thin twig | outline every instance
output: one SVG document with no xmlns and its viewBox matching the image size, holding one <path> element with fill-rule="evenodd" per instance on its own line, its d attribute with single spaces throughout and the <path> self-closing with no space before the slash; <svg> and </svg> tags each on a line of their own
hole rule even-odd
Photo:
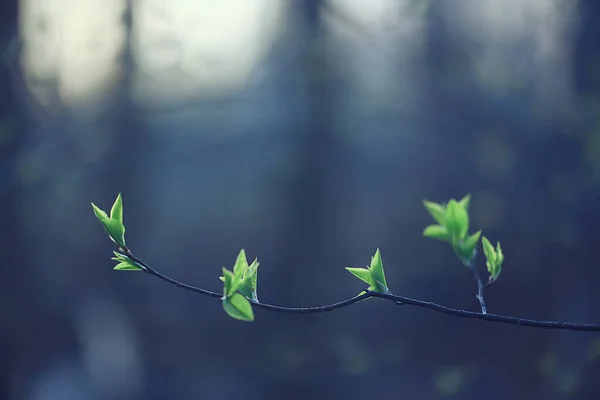
<svg viewBox="0 0 600 400">
<path fill-rule="evenodd" d="M 600 332 L 600 325 L 538 320 L 492 314 L 485 313 L 485 304 L 483 301 L 481 313 L 448 307 L 435 303 L 391 294 L 387 294 L 366 290 L 363 294 L 329 305 L 310 307 L 286 307 L 257 302 L 252 302 L 253 307 L 277 312 L 303 314 L 318 313 L 336 310 L 369 298 L 378 298 L 390 300 L 399 305 L 411 305 L 429 309 L 457 317 L 470 318 L 516 325 L 549 329 L 557 329 L 577 331 L 589 331 Z M 175 286 L 200 294 L 215 298 L 222 298 L 222 294 L 183 283 L 164 275 L 151 267 L 133 254 L 127 247 L 118 249 L 126 254 L 130 259 L 141 267 L 143 271 Z M 475 270 L 480 292 L 483 286 Z M 482 294 L 480 302 L 484 300 Z"/>
<path fill-rule="evenodd" d="M 473 272 L 474 276 L 478 289 L 477 295 L 476 296 L 480 304 L 482 314 L 487 314 L 487 309 L 486 304 L 484 298 L 484 290 L 485 286 L 482 281 L 480 277 L 476 267 L 473 262 L 469 262 L 466 267 L 470 268 Z"/>
</svg>

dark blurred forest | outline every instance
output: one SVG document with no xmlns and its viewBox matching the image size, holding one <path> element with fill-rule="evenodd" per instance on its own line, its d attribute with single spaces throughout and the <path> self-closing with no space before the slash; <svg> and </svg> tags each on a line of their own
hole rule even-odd
<svg viewBox="0 0 600 400">
<path fill-rule="evenodd" d="M 118 192 L 123 192 L 127 242 L 134 252 L 160 271 L 185 282 L 220 292 L 221 266 L 231 267 L 240 248 L 259 260 L 259 299 L 277 305 L 304 306 L 328 304 L 354 295 L 363 288 L 343 267 L 366 265 L 377 247 L 381 248 L 389 287 L 395 293 L 477 312 L 474 280 L 446 245 L 421 237 L 430 220 L 421 200 L 444 201 L 471 193 L 471 228 L 502 244 L 506 257 L 501 278 L 486 293 L 489 312 L 521 317 L 600 324 L 600 157 L 600 2 L 591 0 L 221 0 L 4 0 L 0 5 L 0 199 L 2 275 L 0 282 L 0 400 L 160 399 L 600 399 L 600 337 L 593 333 L 541 330 L 458 318 L 374 299 L 327 314 L 291 315 L 256 310 L 253 324 L 229 319 L 218 301 L 177 289 L 147 275 L 112 271 L 112 246 L 89 207 L 92 201 L 107 210 Z"/>
</svg>

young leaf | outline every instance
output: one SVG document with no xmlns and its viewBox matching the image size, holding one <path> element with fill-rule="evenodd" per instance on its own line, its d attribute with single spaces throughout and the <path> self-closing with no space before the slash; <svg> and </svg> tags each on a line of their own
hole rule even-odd
<svg viewBox="0 0 600 400">
<path fill-rule="evenodd" d="M 498 278 L 502 270 L 501 266 L 496 264 L 490 273 L 490 280 L 491 282 L 495 282 Z"/>
<path fill-rule="evenodd" d="M 237 289 L 237 291 L 249 299 L 253 299 L 253 296 L 251 284 L 249 277 L 242 279 L 238 282 L 240 283 Z"/>
<path fill-rule="evenodd" d="M 501 272 L 502 268 L 502 264 L 504 260 L 504 256 L 499 242 L 497 242 L 497 246 L 495 250 L 494 248 L 486 237 L 482 237 L 482 242 L 486 259 L 486 265 L 487 269 L 490 274 L 489 282 L 492 283 L 498 278 Z"/>
<path fill-rule="evenodd" d="M 239 279 L 243 278 L 243 277 L 245 273 L 248 268 L 248 264 L 246 256 L 245 251 L 243 248 L 239 253 L 236 259 L 236 261 L 233 268 L 233 272 L 235 276 Z"/>
<path fill-rule="evenodd" d="M 445 226 L 439 225 L 430 225 L 424 229 L 423 234 L 424 237 L 446 241 L 449 240 L 449 236 L 448 231 Z"/>
<path fill-rule="evenodd" d="M 476 248 L 478 242 L 481 235 L 482 230 L 480 230 L 475 233 L 469 236 L 465 241 L 465 245 L 470 248 Z"/>
<path fill-rule="evenodd" d="M 144 268 L 133 261 L 125 255 L 115 251 L 113 251 L 115 257 L 110 258 L 118 262 L 118 264 L 112 269 L 117 270 L 129 270 L 144 271 Z"/>
<path fill-rule="evenodd" d="M 373 290 L 371 288 L 375 289 L 375 283 L 372 278 L 371 273 L 368 268 L 350 267 L 346 267 L 346 270 L 362 281 L 369 285 L 369 290 Z"/>
<path fill-rule="evenodd" d="M 105 224 L 105 229 L 109 235 L 112 241 L 120 247 L 125 247 L 125 241 L 124 237 L 125 229 L 124 225 L 120 222 L 116 220 L 111 219 Z"/>
<path fill-rule="evenodd" d="M 479 231 L 467 237 L 464 241 L 460 241 L 452 246 L 455 252 L 461 259 L 466 266 L 472 261 L 476 254 L 476 250 L 477 244 L 481 234 L 481 231 Z"/>
<path fill-rule="evenodd" d="M 379 249 L 378 249 L 372 258 L 370 266 L 366 268 L 346 267 L 346 269 L 356 277 L 369 285 L 368 290 L 370 290 L 388 294 L 390 292 L 387 286 Z"/>
<path fill-rule="evenodd" d="M 99 221 L 104 224 L 105 221 L 109 220 L 109 218 L 106 213 L 98 207 L 93 203 L 91 203 L 94 213 Z"/>
<path fill-rule="evenodd" d="M 234 293 L 233 295 L 226 297 L 224 296 L 222 299 L 223 307 L 227 314 L 232 318 L 244 321 L 254 321 L 254 316 L 251 304 L 246 297 L 239 293 Z"/>
<path fill-rule="evenodd" d="M 112 206 L 111 213 L 111 217 L 109 218 L 106 213 L 93 203 L 91 203 L 94 212 L 97 218 L 102 224 L 105 230 L 108 234 L 111 240 L 120 247 L 125 247 L 125 240 L 124 238 L 125 228 L 122 222 L 122 198 L 120 193 Z"/>
<path fill-rule="evenodd" d="M 429 201 L 425 200 L 424 199 L 423 203 L 427 210 L 434 219 L 441 225 L 445 225 L 445 208 L 443 205 Z"/>
<path fill-rule="evenodd" d="M 472 195 L 468 194 L 464 197 L 458 202 L 461 207 L 468 211 L 470 203 L 471 197 L 471 196 Z"/>
<path fill-rule="evenodd" d="M 499 264 L 502 264 L 504 260 L 504 256 L 499 242 L 497 242 L 497 246 L 496 251 L 497 258 L 496 259 Z"/>
<path fill-rule="evenodd" d="M 236 293 L 238 289 L 241 284 L 241 280 L 240 280 L 230 271 L 223 267 L 224 287 L 224 297 L 231 297 L 235 293 Z"/>
<path fill-rule="evenodd" d="M 459 239 L 464 239 L 468 230 L 469 223 L 469 219 L 467 211 L 454 199 L 451 199 L 446 209 L 445 215 L 446 223 L 446 227 L 450 235 L 451 241 L 453 244 L 457 243 Z"/>
<path fill-rule="evenodd" d="M 485 255 L 487 260 L 495 260 L 496 256 L 495 250 L 487 238 L 485 237 L 486 236 L 482 237 L 482 243 L 484 254 Z"/>
<path fill-rule="evenodd" d="M 238 255 L 233 270 L 233 278 L 229 278 L 231 282 L 237 282 L 235 284 L 237 288 L 236 290 L 254 302 L 258 302 L 257 291 L 257 271 L 259 264 L 258 260 L 256 258 L 250 266 L 248 266 L 245 251 L 242 249 Z M 218 277 L 222 282 L 226 283 L 225 272 L 223 276 Z M 222 268 L 226 271 L 226 266 Z"/>
<path fill-rule="evenodd" d="M 253 281 L 251 276 L 250 275 L 246 275 L 243 279 L 240 280 L 240 284 L 237 290 L 239 292 L 249 299 L 253 301 L 257 301 L 257 298 L 255 286 L 253 286 Z"/>
<path fill-rule="evenodd" d="M 114 255 L 116 256 L 111 259 L 113 260 L 122 262 L 123 261 L 129 261 L 130 259 L 125 255 L 116 251 L 113 251 Z"/>
<path fill-rule="evenodd" d="M 383 267 L 383 265 L 379 249 L 377 249 L 375 254 L 372 258 L 369 270 L 370 270 L 372 278 L 374 282 L 379 283 L 378 288 L 379 290 L 379 285 L 381 285 L 383 289 L 378 291 L 380 291 L 384 293 L 388 293 L 389 291 L 387 287 L 387 284 Z"/>
<path fill-rule="evenodd" d="M 142 268 L 141 268 L 132 262 L 131 261 L 127 262 L 124 261 L 117 264 L 113 269 L 116 270 L 121 270 L 138 271 L 142 271 Z"/>
<path fill-rule="evenodd" d="M 251 294 L 250 299 L 255 302 L 258 302 L 257 291 L 257 270 L 260 264 L 256 258 L 249 267 L 246 274 L 246 279 L 250 278 L 249 279 L 250 283 L 250 290 Z"/>
<path fill-rule="evenodd" d="M 122 201 L 122 197 L 121 193 L 119 193 L 111 209 L 110 216 L 110 220 L 115 220 L 121 223 L 122 225 L 123 221 L 123 212 Z"/>
<path fill-rule="evenodd" d="M 253 281 L 252 283 L 255 288 L 256 288 L 257 284 L 257 270 L 260 264 L 257 258 L 255 258 L 251 265 L 248 268 L 246 275 L 247 276 L 251 277 Z"/>
<path fill-rule="evenodd" d="M 491 276 L 491 279 L 494 281 L 498 278 L 502 270 L 502 264 L 504 260 L 504 256 L 500 246 L 500 242 L 497 242 L 496 254 L 496 258 L 494 267 L 492 272 L 490 272 Z"/>
</svg>

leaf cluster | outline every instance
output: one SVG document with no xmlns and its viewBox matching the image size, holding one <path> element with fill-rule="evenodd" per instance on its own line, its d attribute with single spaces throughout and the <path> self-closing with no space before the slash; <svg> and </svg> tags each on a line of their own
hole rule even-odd
<svg viewBox="0 0 600 400">
<path fill-rule="evenodd" d="M 223 276 L 218 278 L 224 283 L 224 288 L 222 300 L 223 302 L 223 307 L 227 314 L 233 318 L 248 321 L 252 321 L 254 317 L 250 302 L 258 302 L 257 291 L 257 274 L 259 263 L 256 258 L 249 266 L 245 252 L 242 248 L 238 255 L 232 271 L 223 266 Z"/>
<path fill-rule="evenodd" d="M 496 281 L 502 270 L 502 264 L 504 260 L 504 256 L 499 241 L 495 249 L 489 240 L 485 237 L 483 237 L 482 242 L 484 253 L 486 257 L 486 266 L 489 273 L 490 274 L 488 283 L 490 284 Z"/>
<path fill-rule="evenodd" d="M 446 204 L 433 202 L 426 200 L 423 201 L 425 208 L 437 223 L 426 227 L 423 232 L 424 236 L 430 238 L 443 241 L 449 243 L 452 247 L 455 253 L 465 265 L 471 267 L 477 253 L 477 247 L 482 231 L 480 230 L 472 234 L 468 234 L 470 218 L 468 211 L 471 198 L 470 194 L 468 194 L 460 200 L 452 199 Z M 487 260 L 486 264 L 490 277 L 487 284 L 495 282 L 501 271 L 501 266 L 504 258 L 498 242 L 496 251 L 487 238 L 483 236 L 482 240 L 484 252 Z"/>
<path fill-rule="evenodd" d="M 377 249 L 375 255 L 372 257 L 370 265 L 364 268 L 356 267 L 346 267 L 346 270 L 362 281 L 369 285 L 367 290 L 379 292 L 380 293 L 389 294 L 390 292 L 387 286 L 383 265 L 379 249 Z M 366 292 L 362 291 L 361 294 Z"/>
</svg>

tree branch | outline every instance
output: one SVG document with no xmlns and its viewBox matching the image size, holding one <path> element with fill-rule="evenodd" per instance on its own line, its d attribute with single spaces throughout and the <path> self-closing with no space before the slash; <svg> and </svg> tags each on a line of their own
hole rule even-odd
<svg viewBox="0 0 600 400">
<path fill-rule="evenodd" d="M 480 277 L 476 267 L 473 262 L 469 262 L 466 267 L 470 268 L 473 272 L 474 276 L 477 286 L 478 290 L 476 297 L 479 301 L 482 314 L 487 314 L 487 309 L 483 294 L 485 286 L 482 281 Z"/>
<path fill-rule="evenodd" d="M 587 331 L 600 332 L 600 325 L 590 324 L 582 324 L 566 322 L 537 320 L 486 313 L 485 304 L 482 293 L 484 285 L 479 278 L 476 269 L 472 267 L 478 284 L 478 295 L 482 308 L 482 313 L 448 307 L 436 303 L 390 294 L 386 294 L 373 291 L 365 290 L 364 293 L 330 305 L 310 307 L 286 307 L 257 302 L 252 302 L 253 307 L 277 312 L 301 314 L 320 313 L 339 309 L 369 298 L 378 298 L 390 300 L 399 305 L 411 305 L 436 311 L 458 317 L 477 319 L 494 322 L 547 329 L 557 329 L 577 331 Z M 183 283 L 164 275 L 151 267 L 133 254 L 128 248 L 118 248 L 140 267 L 142 271 L 173 285 L 196 293 L 215 298 L 221 298 L 222 294 Z"/>
</svg>

